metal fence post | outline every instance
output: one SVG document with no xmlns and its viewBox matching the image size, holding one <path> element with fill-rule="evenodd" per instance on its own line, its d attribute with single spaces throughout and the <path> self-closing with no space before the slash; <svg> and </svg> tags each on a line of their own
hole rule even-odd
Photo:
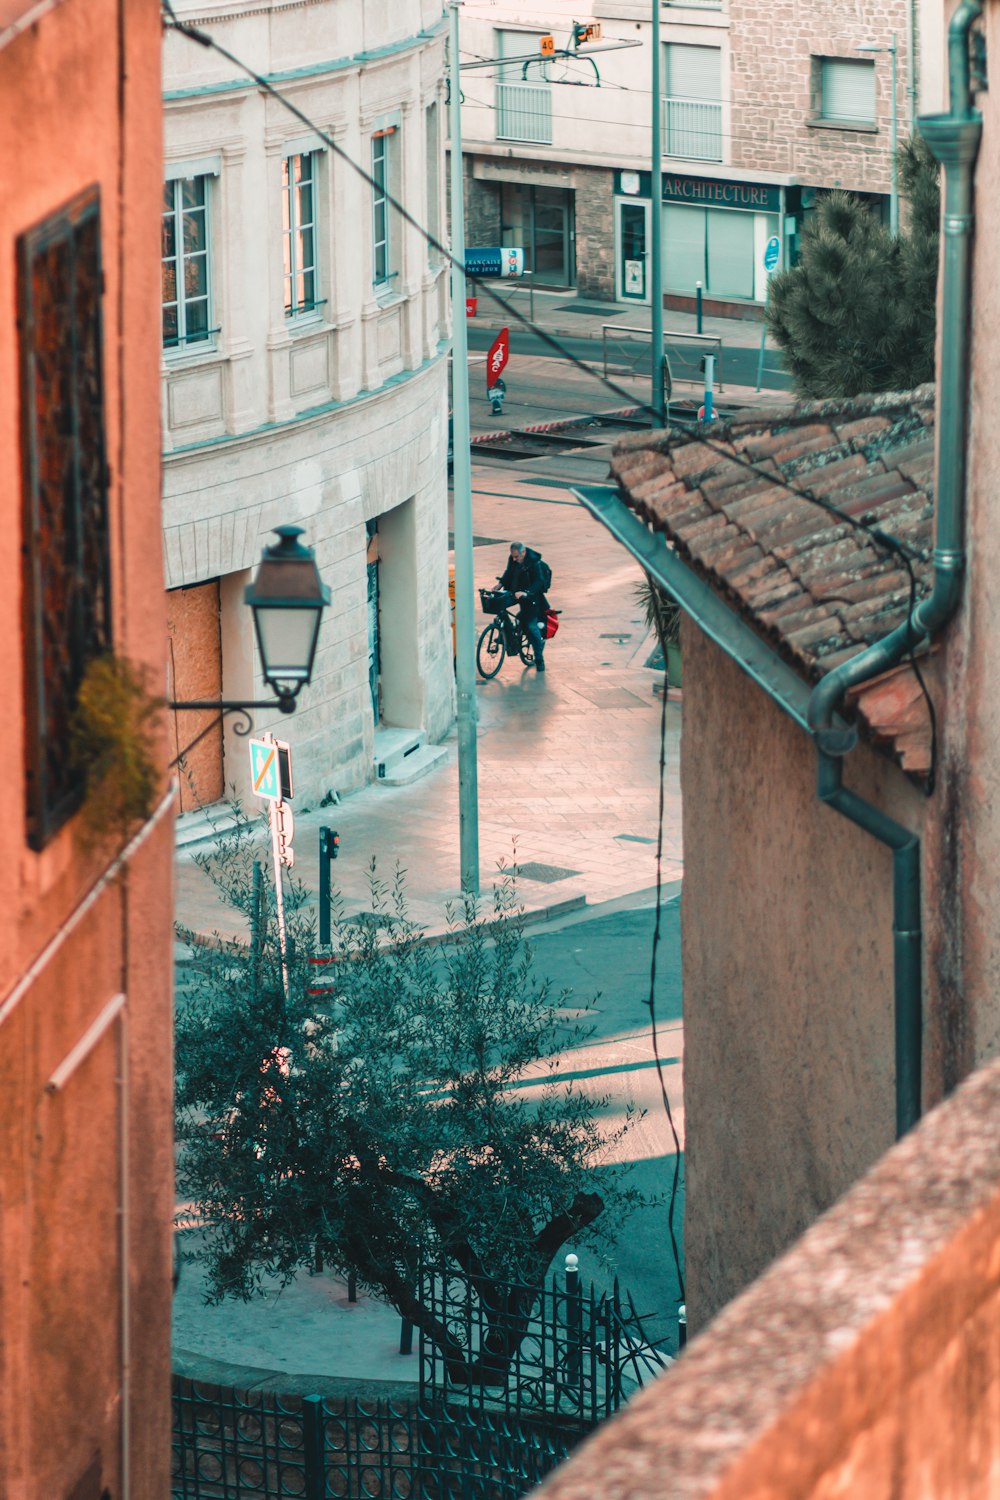
<svg viewBox="0 0 1000 1500">
<path fill-rule="evenodd" d="M 323 1398 L 319 1396 L 308 1396 L 303 1399 L 302 1415 L 303 1419 L 304 1494 L 306 1500 L 326 1500 L 325 1424 L 324 1419 Z"/>
<path fill-rule="evenodd" d="M 567 1374 L 570 1381 L 579 1381 L 581 1369 L 581 1332 L 582 1310 L 579 1281 L 578 1258 L 576 1254 L 570 1253 L 565 1256 L 565 1275 L 567 1306 L 566 1310 L 567 1330 Z"/>
</svg>

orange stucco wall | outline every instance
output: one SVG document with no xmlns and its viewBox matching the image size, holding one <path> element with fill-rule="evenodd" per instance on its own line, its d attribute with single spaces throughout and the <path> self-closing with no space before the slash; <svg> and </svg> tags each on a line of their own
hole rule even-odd
<svg viewBox="0 0 1000 1500">
<path fill-rule="evenodd" d="M 1000 244 L 994 227 L 1000 194 L 1000 98 L 988 92 L 977 96 L 976 105 L 983 114 L 983 131 L 974 181 L 974 241 L 971 304 L 971 385 L 968 428 L 967 568 L 962 609 L 944 633 L 946 695 L 942 713 L 936 825 L 929 847 L 930 872 L 940 896 L 929 920 L 929 977 L 935 991 L 935 1045 L 942 1058 L 943 1086 L 950 1088 L 982 1061 L 1000 1055 L 1000 919 L 996 897 L 997 871 L 1000 867 L 1000 703 L 997 644 L 1000 639 L 1000 596 L 996 584 L 1000 553 L 997 524 L 997 475 L 1000 470 Z M 988 53 L 994 67 L 1000 52 L 1000 5 L 991 0 L 983 7 Z"/>
<path fill-rule="evenodd" d="M 773 1267 L 720 1315 L 671 1370 L 584 1445 L 540 1490 L 544 1500 L 780 1500 L 992 1500 L 1000 1490 L 1000 1161 L 995 1127 L 1000 1113 L 1000 1063 L 983 1070 L 923 1121 Z"/>
<path fill-rule="evenodd" d="M 807 735 L 686 619 L 681 763 L 685 865 L 682 907 L 685 1050 L 686 1167 L 685 1249 L 689 1323 L 696 1329 L 753 1279 L 891 1145 L 895 1134 L 892 936 L 892 859 L 889 851 L 816 799 L 816 756 Z M 862 746 L 851 755 L 844 783 L 910 827 L 920 828 L 924 799 L 894 767 Z"/>
<path fill-rule="evenodd" d="M 158 691 L 166 678 L 160 529 L 158 273 L 161 179 L 160 28 L 158 0 L 64 0 L 0 51 L 0 503 L 9 543 L 0 554 L 0 682 L 4 684 L 5 814 L 0 823 L 0 1408 L 0 1491 L 7 1500 L 63 1500 L 98 1457 L 102 1486 L 121 1496 L 129 1467 L 132 1498 L 163 1496 L 168 1488 L 171 1165 L 170 1007 L 172 802 L 168 799 L 136 851 L 104 886 L 100 882 L 119 851 L 112 840 L 100 848 L 84 847 L 73 819 L 37 854 L 26 844 L 21 619 L 21 459 L 15 246 L 18 235 L 94 184 L 101 191 L 105 424 L 108 462 L 115 650 L 148 668 Z M 126 1005 L 54 1093 L 45 1085 L 121 993 Z"/>
</svg>

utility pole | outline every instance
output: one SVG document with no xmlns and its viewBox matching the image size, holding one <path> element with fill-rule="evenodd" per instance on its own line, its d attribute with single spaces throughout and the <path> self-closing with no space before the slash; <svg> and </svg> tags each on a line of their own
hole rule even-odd
<svg viewBox="0 0 1000 1500">
<path fill-rule="evenodd" d="M 890 185 L 890 230 L 893 236 L 897 236 L 899 231 L 899 199 L 897 154 L 898 150 L 898 54 L 897 33 L 893 32 L 890 46 L 882 46 L 863 44 L 857 47 L 858 51 L 874 54 L 889 53 L 891 58 L 891 98 L 890 131 L 891 174 Z"/>
<path fill-rule="evenodd" d="M 461 88 L 459 54 L 459 0 L 450 0 L 450 125 L 451 281 L 453 328 L 452 351 L 453 479 L 456 637 L 456 695 L 458 748 L 461 886 L 463 892 L 477 897 L 480 889 L 479 876 L 477 725 L 474 648 L 474 581 L 466 299 L 463 159 L 461 129 Z"/>
<path fill-rule="evenodd" d="M 652 55 L 651 78 L 652 108 L 651 157 L 651 302 L 652 386 L 651 401 L 657 426 L 666 426 L 666 400 L 665 396 L 662 243 L 662 159 L 663 155 L 662 126 L 660 23 L 661 17 L 661 0 L 652 0 Z"/>
</svg>

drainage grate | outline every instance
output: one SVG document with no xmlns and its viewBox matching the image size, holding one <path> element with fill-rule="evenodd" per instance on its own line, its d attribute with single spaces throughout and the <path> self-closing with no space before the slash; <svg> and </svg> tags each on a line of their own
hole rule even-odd
<svg viewBox="0 0 1000 1500">
<path fill-rule="evenodd" d="M 555 883 L 564 879 L 581 874 L 583 872 L 540 863 L 528 863 L 516 866 L 516 873 L 518 877 L 541 883 Z"/>
</svg>

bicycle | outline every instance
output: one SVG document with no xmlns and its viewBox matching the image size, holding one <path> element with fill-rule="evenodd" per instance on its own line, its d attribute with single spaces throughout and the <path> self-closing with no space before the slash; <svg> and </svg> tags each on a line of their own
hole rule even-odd
<svg viewBox="0 0 1000 1500">
<path fill-rule="evenodd" d="M 510 613 L 510 606 L 516 602 L 514 595 L 504 590 L 489 590 L 480 588 L 479 592 L 483 613 L 495 616 L 481 633 L 477 646 L 476 658 L 479 675 L 487 681 L 498 675 L 507 655 L 519 655 L 525 666 L 533 666 L 535 662 L 534 646 L 521 624 L 519 616 Z"/>
</svg>

